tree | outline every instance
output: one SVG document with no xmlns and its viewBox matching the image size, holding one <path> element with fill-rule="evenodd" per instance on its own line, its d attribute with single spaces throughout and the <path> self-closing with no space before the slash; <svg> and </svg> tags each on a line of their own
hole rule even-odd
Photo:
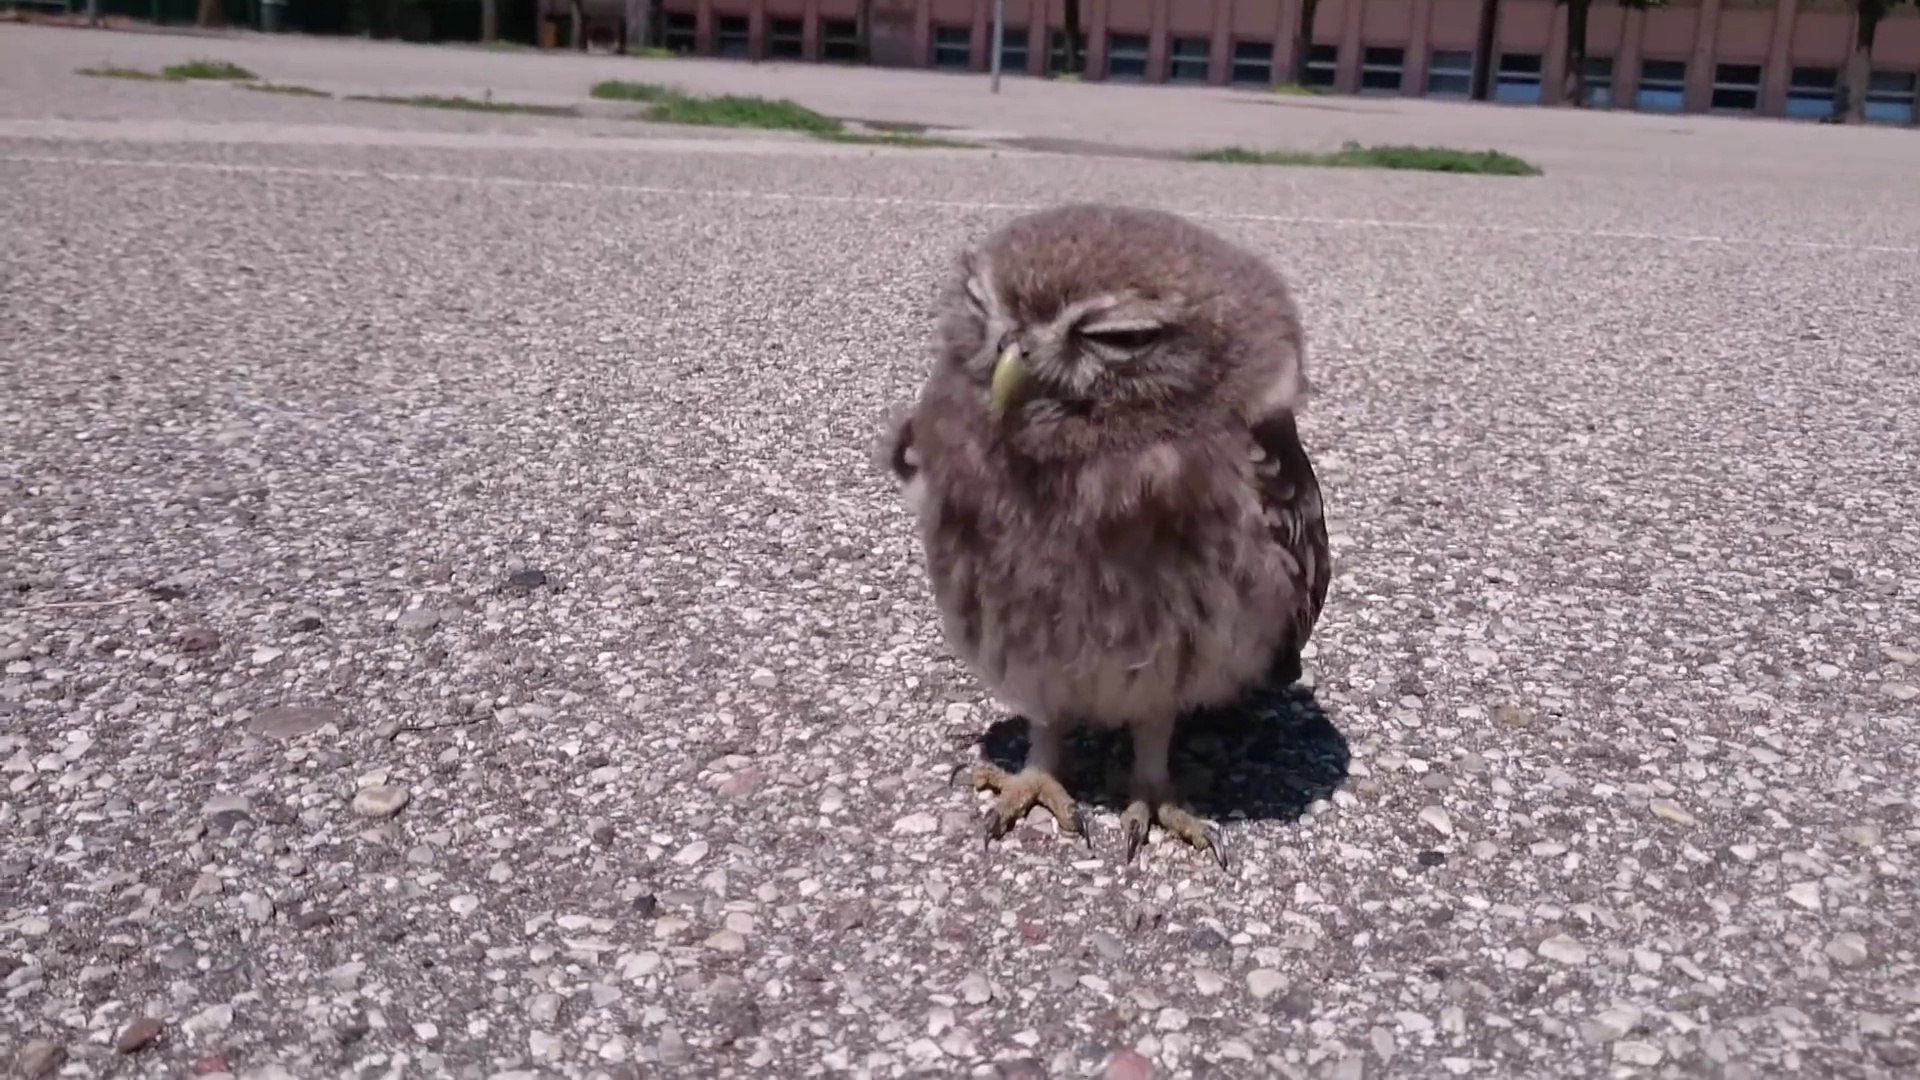
<svg viewBox="0 0 1920 1080">
<path fill-rule="evenodd" d="M 1291 81 L 1297 85 L 1304 85 L 1313 42 L 1314 25 L 1317 15 L 1319 0 L 1302 0 L 1299 16 L 1292 42 L 1291 57 Z"/>
<path fill-rule="evenodd" d="M 220 0 L 199 0 L 196 12 L 196 25 L 200 27 L 213 27 L 220 21 L 221 11 L 221 5 Z"/>
<path fill-rule="evenodd" d="M 1843 115 L 1848 123 L 1860 123 L 1864 121 L 1866 98 L 1871 78 L 1872 52 L 1879 24 L 1893 8 L 1907 2 L 1920 2 L 1920 0 L 1850 0 L 1856 16 L 1855 41 L 1840 91 L 1835 100 L 1835 116 Z"/>
<path fill-rule="evenodd" d="M 1585 89 L 1588 31 L 1592 0 L 1557 0 L 1568 7 L 1562 91 L 1562 100 L 1575 107 L 1586 107 Z M 1619 6 L 1629 9 L 1645 10 L 1664 6 L 1667 0 L 1617 0 Z"/>
<path fill-rule="evenodd" d="M 1063 23 L 1064 55 L 1062 73 L 1077 74 L 1082 71 L 1083 53 L 1083 33 L 1081 27 L 1081 0 L 1064 0 Z"/>
</svg>

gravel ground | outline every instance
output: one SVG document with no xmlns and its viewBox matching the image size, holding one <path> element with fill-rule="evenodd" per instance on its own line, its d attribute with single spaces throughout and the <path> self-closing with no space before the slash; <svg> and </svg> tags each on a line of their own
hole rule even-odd
<svg viewBox="0 0 1920 1080">
<path fill-rule="evenodd" d="M 1623 131 L 1650 119 L 1463 108 L 1489 141 L 1553 165 L 1539 180 L 1243 169 L 1094 156 L 913 152 L 659 131 L 615 121 L 469 116 L 73 77 L 88 62 L 222 54 L 282 78 L 360 88 L 488 66 L 583 84 L 617 61 L 336 43 L 206 40 L 0 27 L 0 376 L 0 1057 L 29 1075 L 464 1076 L 1590 1076 L 1908 1076 L 1920 1058 L 1919 561 L 1913 297 L 1920 294 L 1920 204 L 1886 133 L 1693 118 L 1678 160 L 1605 143 L 1582 160 L 1564 130 Z M 1338 570 L 1305 687 L 1189 729 L 1176 762 L 1240 854 L 1233 875 L 1160 837 L 1125 870 L 1111 808 L 1095 812 L 1093 850 L 1059 842 L 1042 816 L 983 853 L 977 797 L 945 783 L 975 752 L 1018 756 L 1021 734 L 944 652 L 906 513 L 867 458 L 882 415 L 918 385 L 933 287 L 959 247 L 1022 207 L 1086 195 L 1180 208 L 1271 256 L 1300 287 L 1319 392 L 1303 425 L 1329 493 Z M 1046 103 L 997 125 L 1042 136 L 1154 91 L 1028 85 Z M 885 87 L 896 111 L 939 75 L 807 71 L 795 85 Z M 1345 114 L 1349 137 L 1375 142 L 1419 102 Z M 681 62 L 690 79 L 755 87 L 767 69 Z M 1234 107 L 1164 90 L 1193 113 L 1189 139 Z M 1816 138 L 1847 183 L 1815 182 L 1806 148 Z M 1129 136 L 1173 144 L 1183 130 L 1146 114 Z"/>
</svg>

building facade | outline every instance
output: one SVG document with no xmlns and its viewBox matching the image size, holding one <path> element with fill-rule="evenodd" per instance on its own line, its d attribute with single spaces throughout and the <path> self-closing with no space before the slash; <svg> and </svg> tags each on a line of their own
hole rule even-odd
<svg viewBox="0 0 1920 1080">
<path fill-rule="evenodd" d="M 1319 0 L 1307 70 L 1293 73 L 1290 43 L 1302 0 L 1078 0 L 1084 79 L 1257 86 L 1297 82 L 1339 93 L 1469 98 L 1482 26 L 1484 0 Z M 1830 114 L 1854 40 L 1855 16 L 1847 0 L 1675 0 L 1646 12 L 1594 0 L 1589 25 L 1586 89 L 1592 106 L 1667 112 L 1712 112 L 1816 119 Z M 989 62 L 993 0 L 659 0 L 658 43 L 687 54 L 765 60 L 844 62 L 985 72 Z M 1552 0 L 1501 0 L 1494 17 L 1485 73 L 1489 101 L 1556 104 L 1563 84 L 1566 8 Z M 1913 124 L 1920 73 L 1920 14 L 1903 4 L 1880 24 L 1864 108 L 1870 121 Z M 1043 77 L 1065 61 L 1065 0 L 1006 0 L 1003 71 Z M 624 30 L 636 42 L 648 24 L 649 0 L 586 0 L 591 7 L 625 8 Z M 569 0 L 542 0 L 550 13 L 564 18 Z M 869 28 L 863 53 L 859 23 L 864 5 Z"/>
</svg>

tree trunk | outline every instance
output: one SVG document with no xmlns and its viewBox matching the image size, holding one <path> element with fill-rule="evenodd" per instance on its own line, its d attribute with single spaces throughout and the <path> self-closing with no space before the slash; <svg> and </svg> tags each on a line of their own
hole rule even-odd
<svg viewBox="0 0 1920 1080">
<path fill-rule="evenodd" d="M 497 38 L 497 13 L 498 4 L 497 0 L 481 0 L 482 18 L 482 43 L 489 45 L 493 44 Z"/>
<path fill-rule="evenodd" d="M 1470 99 L 1476 101 L 1484 101 L 1488 97 L 1497 32 L 1499 0 L 1482 0 L 1477 29 L 1473 68 L 1470 83 Z"/>
<path fill-rule="evenodd" d="M 584 23 L 582 5 L 582 0 L 571 0 L 569 9 L 570 25 L 570 47 L 576 51 L 584 49 Z"/>
<path fill-rule="evenodd" d="M 1849 61 L 1844 87 L 1847 98 L 1845 105 L 1846 122 L 1856 124 L 1864 122 L 1866 96 L 1871 77 L 1872 53 L 1878 25 L 1887 10 L 1884 0 L 1857 0 L 1855 46 Z"/>
<path fill-rule="evenodd" d="M 1077 74 L 1082 71 L 1082 55 L 1081 44 L 1082 38 L 1080 0 L 1064 0 L 1064 11 L 1063 15 L 1065 46 L 1064 69 L 1066 73 Z"/>
<path fill-rule="evenodd" d="M 1311 56 L 1319 0 L 1303 0 L 1294 37 L 1291 60 L 1292 68 L 1290 75 L 1292 84 L 1303 87 L 1306 83 L 1308 66 Z"/>
<path fill-rule="evenodd" d="M 856 46 L 860 62 L 871 64 L 870 45 L 872 0 L 860 0 L 856 10 Z"/>
<path fill-rule="evenodd" d="M 1563 102 L 1575 108 L 1585 108 L 1585 68 L 1587 60 L 1588 22 L 1591 0 L 1567 0 L 1567 27 L 1562 92 Z"/>
<path fill-rule="evenodd" d="M 220 0 L 199 0 L 196 13 L 196 25 L 200 27 L 211 27 L 216 25 L 220 19 L 221 5 Z"/>
</svg>

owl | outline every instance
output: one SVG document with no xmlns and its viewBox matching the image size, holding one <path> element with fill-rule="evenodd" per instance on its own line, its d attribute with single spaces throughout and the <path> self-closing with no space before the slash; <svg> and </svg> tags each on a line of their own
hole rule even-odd
<svg viewBox="0 0 1920 1080">
<path fill-rule="evenodd" d="M 1081 204 L 1051 208 L 1012 220 L 962 256 L 939 301 L 934 364 L 915 405 L 894 421 L 879 447 L 917 521 L 931 588 L 948 646 L 1003 705 L 1030 720 L 1031 753 L 1017 774 L 983 761 L 970 770 L 973 787 L 997 794 L 983 828 L 989 845 L 1040 804 L 1064 834 L 1090 835 L 1059 778 L 1066 737 L 1079 724 L 1128 731 L 1133 753 L 1127 805 L 1119 823 L 1129 864 L 1154 826 L 1228 864 L 1221 831 L 1186 808 L 1173 790 L 1168 754 L 1177 718 L 1193 709 L 1230 704 L 1255 688 L 1292 684 L 1327 593 L 1330 564 L 1320 490 L 1294 420 L 1308 390 L 1301 319 L 1285 281 L 1261 259 L 1176 214 L 1113 205 Z"/>
</svg>

